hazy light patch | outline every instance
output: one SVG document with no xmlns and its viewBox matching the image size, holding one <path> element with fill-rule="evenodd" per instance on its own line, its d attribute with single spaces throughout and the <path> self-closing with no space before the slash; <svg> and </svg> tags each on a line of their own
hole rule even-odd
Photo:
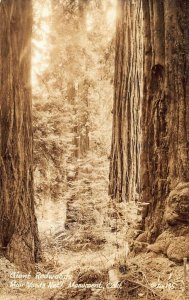
<svg viewBox="0 0 189 300">
<path fill-rule="evenodd" d="M 48 33 L 50 32 L 50 28 L 48 24 L 44 22 L 43 22 L 41 26 L 41 31 L 42 29 L 43 34 Z"/>
<path fill-rule="evenodd" d="M 92 31 L 92 30 L 94 26 L 94 19 L 93 18 L 89 13 L 86 18 L 86 27 L 88 32 Z"/>
<path fill-rule="evenodd" d="M 44 6 L 42 10 L 42 14 L 41 12 L 42 17 L 47 17 L 51 15 L 51 11 L 50 4 L 48 6 Z"/>
<path fill-rule="evenodd" d="M 49 62 L 50 58 L 49 55 L 50 47 L 49 43 L 50 25 L 51 8 L 51 4 L 49 0 L 46 0 L 46 3 L 39 7 L 39 3 L 36 2 L 36 14 L 34 14 L 34 21 L 36 18 L 36 26 L 34 29 L 34 31 L 32 43 L 33 47 L 32 64 L 32 85 L 36 87 L 39 83 L 38 84 L 38 79 L 42 74 L 42 73 L 46 71 L 49 66 Z"/>
<path fill-rule="evenodd" d="M 111 8 L 107 10 L 106 16 L 106 20 L 108 25 L 109 26 L 113 27 L 115 25 L 117 12 L 116 9 L 116 7 L 111 7 Z"/>
<path fill-rule="evenodd" d="M 46 44 L 46 42 L 45 44 L 43 40 L 33 40 L 32 43 L 35 49 L 36 48 L 41 49 L 45 48 Z M 34 56 L 39 54 L 37 52 L 37 50 Z"/>
<path fill-rule="evenodd" d="M 35 64 L 39 64 L 43 58 L 43 55 L 39 54 L 41 53 L 36 53 L 32 60 L 32 62 L 35 66 Z"/>
</svg>

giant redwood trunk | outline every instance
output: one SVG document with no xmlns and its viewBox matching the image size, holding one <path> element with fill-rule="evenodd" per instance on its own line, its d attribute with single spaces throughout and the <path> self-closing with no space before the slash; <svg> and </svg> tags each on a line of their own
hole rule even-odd
<svg viewBox="0 0 189 300">
<path fill-rule="evenodd" d="M 115 73 L 114 92 L 113 123 L 112 144 L 110 168 L 110 178 L 109 193 L 111 197 L 120 201 L 130 201 L 138 198 L 140 180 L 139 179 L 139 153 L 140 147 L 139 143 L 140 125 L 140 109 L 142 93 L 142 52 L 143 54 L 141 34 L 142 36 L 142 26 L 141 22 L 142 18 L 142 4 L 140 0 L 132 1 L 127 1 L 119 0 L 118 11 L 118 15 L 116 37 Z"/>
<path fill-rule="evenodd" d="M 34 209 L 33 172 L 32 128 L 31 109 L 31 84 L 30 80 L 31 62 L 32 9 L 31 0 L 8 0 L 0 2 L 0 18 L 1 22 L 0 39 L 0 122 L 1 131 L 0 140 L 0 240 L 0 248 L 8 259 L 18 265 L 23 269 L 32 269 L 39 255 L 39 246 L 38 233 Z"/>
<path fill-rule="evenodd" d="M 156 252 L 163 252 L 171 258 L 179 260 L 184 256 L 189 256 L 188 244 L 189 240 L 189 78 L 189 31 L 188 27 L 189 17 L 189 2 L 184 0 L 142 0 L 142 12 L 139 18 L 139 23 L 142 28 L 142 34 L 139 27 L 132 26 L 137 20 L 137 6 L 141 1 L 120 1 L 120 5 L 124 11 L 119 17 L 117 32 L 117 49 L 115 83 L 114 122 L 112 151 L 112 159 L 110 177 L 110 191 L 113 197 L 122 201 L 134 198 L 135 188 L 139 188 L 139 200 L 145 204 L 142 215 L 142 228 L 143 232 L 138 238 L 139 242 L 156 243 L 148 248 Z M 138 42 L 143 48 L 142 61 L 141 65 L 143 69 L 141 78 L 142 92 L 140 97 L 136 94 L 135 81 L 134 75 L 141 70 L 137 58 L 140 51 L 135 45 L 135 55 L 132 50 L 128 51 L 125 45 L 125 38 L 131 47 Z M 127 6 L 133 7 L 135 13 L 128 15 Z M 134 186 L 130 194 L 126 193 L 127 197 L 125 197 L 125 190 L 130 191 L 131 181 Z M 138 174 L 133 183 L 133 172 L 136 168 Z M 135 92 L 135 102 L 133 102 L 133 88 Z M 133 143 L 137 146 L 137 150 L 133 150 Z M 130 85 L 126 84 L 131 76 Z M 133 120 L 130 116 L 136 116 Z M 132 63 L 128 62 L 133 59 Z"/>
<path fill-rule="evenodd" d="M 141 133 L 142 137 L 140 174 L 141 182 L 141 201 L 149 202 L 149 206 L 143 214 L 143 224 L 146 235 L 147 242 L 154 242 L 159 235 L 165 230 L 171 235 L 189 235 L 189 124 L 189 81 L 188 77 L 189 71 L 189 31 L 188 27 L 189 17 L 189 2 L 176 0 L 155 1 L 149 1 L 143 0 L 144 24 L 144 90 L 142 105 L 142 112 Z M 189 250 L 184 256 L 188 256 Z M 164 250 L 170 252 L 169 248 Z"/>
</svg>

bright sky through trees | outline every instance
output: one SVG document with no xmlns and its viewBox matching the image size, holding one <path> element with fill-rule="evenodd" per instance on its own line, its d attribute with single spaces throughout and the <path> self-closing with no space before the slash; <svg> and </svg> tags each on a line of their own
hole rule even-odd
<svg viewBox="0 0 189 300">
<path fill-rule="evenodd" d="M 38 76 L 41 76 L 43 72 L 47 69 L 49 65 L 50 45 L 49 40 L 51 21 L 51 5 L 50 0 L 45 0 L 45 3 L 41 3 L 41 5 L 38 3 L 34 1 L 34 18 L 33 35 L 32 46 L 33 44 L 32 69 L 32 85 L 35 86 L 38 84 Z"/>
<path fill-rule="evenodd" d="M 32 85 L 36 87 L 39 85 L 38 79 L 47 69 L 49 66 L 51 45 L 50 41 L 51 29 L 51 17 L 52 13 L 51 4 L 50 0 L 45 0 L 40 4 L 34 1 L 34 17 L 33 38 L 32 45 L 33 45 L 32 68 Z M 106 0 L 103 4 L 103 8 L 105 12 L 105 20 L 108 28 L 115 28 L 116 12 L 116 0 Z M 88 32 L 92 32 L 92 30 L 99 25 L 95 23 L 94 16 L 89 12 L 86 16 L 86 28 Z"/>
</svg>

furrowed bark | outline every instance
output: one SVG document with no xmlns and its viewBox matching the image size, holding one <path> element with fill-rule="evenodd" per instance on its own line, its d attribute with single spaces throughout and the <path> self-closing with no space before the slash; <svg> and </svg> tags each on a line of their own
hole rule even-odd
<svg viewBox="0 0 189 300">
<path fill-rule="evenodd" d="M 188 25 L 189 19 L 189 1 L 169 0 L 142 0 L 142 8 L 138 9 L 140 1 L 123 1 L 119 0 L 120 11 L 118 15 L 116 53 L 114 110 L 113 115 L 113 125 L 112 148 L 110 171 L 110 195 L 119 201 L 128 201 L 136 198 L 136 191 L 139 192 L 139 199 L 143 206 L 141 228 L 144 232 L 138 237 L 138 241 L 153 243 L 157 241 L 155 248 L 149 248 L 164 253 L 170 257 L 179 260 L 189 255 L 187 244 L 189 240 L 189 127 L 189 33 Z M 183 246 L 182 251 L 177 249 L 179 245 L 178 237 Z M 136 82 L 136 76 L 138 76 L 139 84 L 137 89 Z M 175 244 L 168 248 L 169 244 L 175 240 Z"/>
<path fill-rule="evenodd" d="M 33 173 L 33 148 L 32 123 L 31 84 L 31 80 L 30 76 L 31 68 L 31 44 L 32 22 L 32 6 L 30 0 L 8 0 L 0 2 L 0 17 L 1 21 L 0 42 L 0 108 L 1 112 L 0 119 L 1 132 L 0 141 L 0 186 L 1 190 L 0 213 L 0 246 L 4 251 L 5 256 L 11 261 L 18 265 L 24 270 L 33 269 L 35 262 L 39 259 L 40 246 L 37 225 L 34 210 Z"/>
<path fill-rule="evenodd" d="M 179 221 L 189 222 L 189 218 L 186 216 L 189 211 L 189 201 L 188 196 L 184 196 L 185 193 L 189 195 L 189 163 L 188 140 L 189 124 L 188 120 L 189 112 L 188 75 L 189 67 L 188 63 L 189 45 L 189 33 L 187 25 L 189 18 L 189 4 L 185 1 L 157 1 L 143 1 L 144 21 L 144 34 L 145 38 L 144 47 L 144 92 L 142 104 L 141 135 L 142 136 L 140 173 L 141 181 L 141 200 L 150 203 L 147 210 L 143 213 L 144 228 L 148 233 L 147 241 L 153 242 L 161 232 L 165 230 L 168 224 L 170 225 L 174 223 L 178 226 Z M 179 206 L 185 205 L 185 213 L 179 210 Z M 175 192 L 177 195 L 173 204 L 171 198 Z M 172 205 L 175 206 L 172 212 L 170 211 Z M 178 196 L 183 193 L 182 197 Z"/>
<path fill-rule="evenodd" d="M 111 196 L 119 201 L 129 201 L 137 199 L 138 197 L 140 183 L 139 174 L 139 159 L 140 146 L 139 142 L 140 136 L 140 111 L 142 92 L 142 54 L 143 50 L 142 45 L 142 41 L 140 37 L 142 33 L 142 25 L 141 21 L 142 17 L 142 5 L 141 1 L 127 1 L 119 0 L 118 7 L 118 16 L 116 38 L 115 74 L 114 91 L 113 125 L 111 159 L 110 168 L 110 178 L 109 193 Z"/>
</svg>

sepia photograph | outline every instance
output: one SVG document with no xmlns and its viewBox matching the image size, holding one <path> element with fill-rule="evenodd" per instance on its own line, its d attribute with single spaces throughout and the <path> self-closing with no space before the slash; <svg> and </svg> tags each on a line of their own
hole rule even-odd
<svg viewBox="0 0 189 300">
<path fill-rule="evenodd" d="M 189 300 L 189 0 L 0 0 L 0 300 Z"/>
</svg>

